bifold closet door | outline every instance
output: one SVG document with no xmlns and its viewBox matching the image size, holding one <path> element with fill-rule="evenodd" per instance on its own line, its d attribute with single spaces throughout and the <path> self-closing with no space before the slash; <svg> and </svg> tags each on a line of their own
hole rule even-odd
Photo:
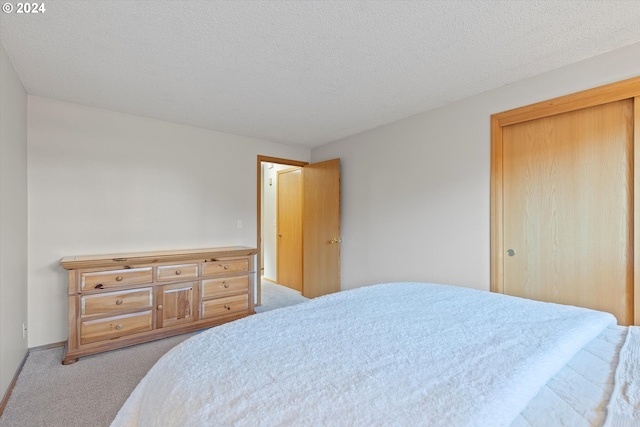
<svg viewBox="0 0 640 427">
<path fill-rule="evenodd" d="M 633 99 L 627 99 L 502 127 L 503 243 L 503 293 L 540 300 L 581 306 L 610 312 L 616 316 L 620 324 L 633 324 Z"/>
</svg>

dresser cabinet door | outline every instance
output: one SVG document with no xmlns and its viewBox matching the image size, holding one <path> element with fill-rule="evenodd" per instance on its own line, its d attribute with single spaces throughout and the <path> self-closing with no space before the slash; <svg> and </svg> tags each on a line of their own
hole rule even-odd
<svg viewBox="0 0 640 427">
<path fill-rule="evenodd" d="M 177 284 L 158 286 L 156 310 L 157 314 L 157 327 L 160 328 L 191 322 L 197 319 L 196 303 L 198 299 L 197 295 L 198 291 L 198 282 L 187 282 Z"/>
</svg>

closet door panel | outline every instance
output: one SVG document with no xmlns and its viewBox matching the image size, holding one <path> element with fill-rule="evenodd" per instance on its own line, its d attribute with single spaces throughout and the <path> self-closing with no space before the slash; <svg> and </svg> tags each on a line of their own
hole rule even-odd
<svg viewBox="0 0 640 427">
<path fill-rule="evenodd" d="M 502 127 L 503 209 L 503 249 L 504 293 L 533 299 L 588 307 L 613 313 L 621 324 L 633 323 L 633 121 L 634 111 L 633 98 Z"/>
</svg>

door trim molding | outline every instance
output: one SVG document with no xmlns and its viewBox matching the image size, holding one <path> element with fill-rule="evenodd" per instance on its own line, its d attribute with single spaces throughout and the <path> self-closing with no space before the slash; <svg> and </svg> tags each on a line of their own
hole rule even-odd
<svg viewBox="0 0 640 427">
<path fill-rule="evenodd" d="M 536 119 L 603 104 L 640 96 L 640 77 L 635 77 L 629 79 L 563 96 L 517 108 L 492 115 L 491 117 L 496 119 L 500 127 L 506 126 Z"/>
<path fill-rule="evenodd" d="M 633 220 L 632 224 L 633 230 L 634 273 L 633 290 L 634 324 L 640 324 L 640 168 L 635 168 L 636 163 L 640 165 L 640 76 L 629 79 L 518 108 L 491 115 L 490 121 L 491 157 L 490 187 L 491 191 L 490 202 L 490 291 L 504 293 L 503 253 L 504 255 L 503 228 L 503 127 L 532 120 L 626 99 L 634 98 L 634 118 L 635 122 L 633 147 L 634 155 L 633 188 Z"/>
<path fill-rule="evenodd" d="M 640 96 L 635 96 L 634 101 L 634 123 L 633 160 L 634 164 L 633 177 L 633 229 L 632 233 L 633 239 L 633 262 L 634 266 L 633 279 L 633 313 L 634 325 L 640 325 L 640 195 L 636 193 L 636 189 L 640 192 L 640 167 L 635 167 L 640 164 Z"/>
<path fill-rule="evenodd" d="M 256 217 L 257 225 L 257 236 L 256 241 L 258 252 L 256 259 L 257 295 L 256 306 L 261 305 L 261 275 L 262 237 L 262 231 L 261 227 L 262 217 L 262 162 L 274 163 L 300 167 L 307 165 L 309 162 L 287 159 L 261 155 L 257 155 L 257 213 Z"/>
</svg>

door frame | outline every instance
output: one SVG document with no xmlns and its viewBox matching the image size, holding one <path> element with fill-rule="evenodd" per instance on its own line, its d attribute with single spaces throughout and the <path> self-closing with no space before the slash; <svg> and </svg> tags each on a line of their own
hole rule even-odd
<svg viewBox="0 0 640 427">
<path fill-rule="evenodd" d="M 310 163 L 309 162 L 287 159 L 261 155 L 257 155 L 257 240 L 256 238 L 258 252 L 256 257 L 257 297 L 256 306 L 261 305 L 261 269 L 262 243 L 262 190 L 263 183 L 262 176 L 262 163 L 273 163 L 287 165 L 297 167 L 302 167 Z"/>
<path fill-rule="evenodd" d="M 633 289 L 628 289 L 634 294 L 632 299 L 634 324 L 640 325 L 640 76 L 629 79 L 522 107 L 491 115 L 491 183 L 490 214 L 491 218 L 490 245 L 490 291 L 504 293 L 504 272 L 503 268 L 504 256 L 503 227 L 503 154 L 502 127 L 581 109 L 630 98 L 634 99 L 633 170 L 632 185 L 633 189 L 632 222 L 630 226 L 633 230 Z"/>
</svg>

